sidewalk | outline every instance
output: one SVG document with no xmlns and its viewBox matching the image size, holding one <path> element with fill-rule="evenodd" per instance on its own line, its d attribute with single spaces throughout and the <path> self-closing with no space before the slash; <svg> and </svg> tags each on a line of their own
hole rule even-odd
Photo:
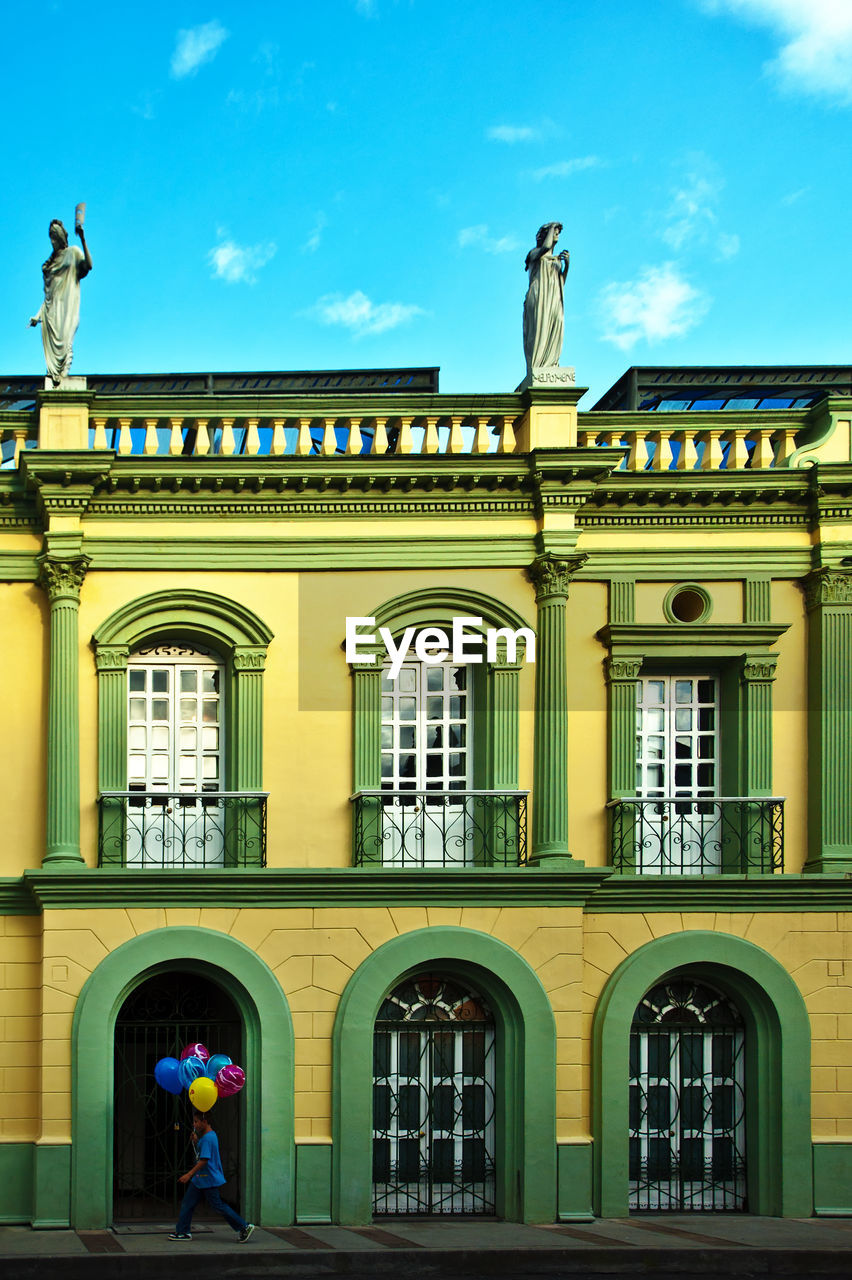
<svg viewBox="0 0 852 1280">
<path fill-rule="evenodd" d="M 689 1275 L 707 1280 L 725 1277 L 795 1276 L 848 1278 L 852 1273 L 852 1219 L 786 1220 L 735 1215 L 648 1214 L 630 1218 L 536 1227 L 484 1220 L 446 1222 L 402 1220 L 355 1228 L 323 1226 L 257 1229 L 248 1243 L 240 1245 L 225 1224 L 197 1222 L 190 1243 L 167 1240 L 172 1224 L 123 1226 L 105 1232 L 35 1231 L 25 1227 L 0 1227 L 0 1276 L 5 1280 L 70 1280 L 119 1276 L 124 1280 L 182 1280 L 277 1276 L 296 1277 L 427 1277 L 530 1276 L 602 1277 L 634 1274 L 649 1277 Z"/>
</svg>

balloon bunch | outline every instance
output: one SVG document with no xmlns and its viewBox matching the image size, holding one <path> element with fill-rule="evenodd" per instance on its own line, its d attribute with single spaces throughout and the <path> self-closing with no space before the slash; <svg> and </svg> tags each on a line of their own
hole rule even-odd
<svg viewBox="0 0 852 1280">
<path fill-rule="evenodd" d="M 222 1054 L 211 1055 L 202 1043 L 190 1043 L 182 1050 L 180 1060 L 172 1057 L 165 1057 L 157 1062 L 154 1072 L 156 1082 L 169 1093 L 178 1094 L 187 1089 L 190 1101 L 197 1111 L 204 1113 L 210 1110 L 219 1098 L 231 1096 L 239 1092 L 245 1084 L 245 1074 L 242 1068 L 234 1064 L 229 1056 Z"/>
</svg>

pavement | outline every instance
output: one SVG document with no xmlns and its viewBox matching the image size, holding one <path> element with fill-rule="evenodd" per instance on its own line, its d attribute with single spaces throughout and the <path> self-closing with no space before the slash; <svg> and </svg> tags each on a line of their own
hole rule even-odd
<svg viewBox="0 0 852 1280">
<path fill-rule="evenodd" d="M 195 1220 L 192 1241 L 174 1242 L 166 1239 L 174 1224 L 125 1224 L 106 1231 L 36 1230 L 21 1226 L 0 1226 L 0 1279 L 9 1280 L 112 1280 L 256 1280 L 279 1276 L 288 1278 L 345 1276 L 348 1280 L 458 1277 L 562 1277 L 566 1278 L 636 1276 L 644 1280 L 685 1275 L 697 1280 L 808 1276 L 808 1280 L 852 1278 L 852 1219 L 781 1219 L 729 1214 L 643 1214 L 624 1219 L 605 1219 L 537 1226 L 477 1219 L 451 1221 L 386 1218 L 366 1227 L 308 1226 L 256 1229 L 249 1242 L 241 1245 L 225 1223 Z"/>
</svg>

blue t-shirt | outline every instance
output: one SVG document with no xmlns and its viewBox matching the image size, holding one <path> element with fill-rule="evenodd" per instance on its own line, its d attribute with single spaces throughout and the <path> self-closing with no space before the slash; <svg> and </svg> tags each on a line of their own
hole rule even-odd
<svg viewBox="0 0 852 1280">
<path fill-rule="evenodd" d="M 199 1139 L 196 1145 L 196 1154 L 198 1159 L 206 1159 L 207 1163 L 204 1169 L 195 1174 L 190 1181 L 199 1188 L 220 1187 L 226 1182 L 221 1165 L 218 1140 L 215 1131 L 210 1130 Z"/>
</svg>

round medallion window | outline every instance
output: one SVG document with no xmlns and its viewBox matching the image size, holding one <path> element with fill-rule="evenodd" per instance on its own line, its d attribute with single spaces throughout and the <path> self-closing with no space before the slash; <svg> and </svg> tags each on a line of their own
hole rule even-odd
<svg viewBox="0 0 852 1280">
<path fill-rule="evenodd" d="M 706 621 L 710 616 L 712 604 L 709 594 L 701 587 L 696 584 L 679 584 L 669 591 L 663 604 L 664 612 L 669 621 L 684 624 L 696 624 Z"/>
</svg>

